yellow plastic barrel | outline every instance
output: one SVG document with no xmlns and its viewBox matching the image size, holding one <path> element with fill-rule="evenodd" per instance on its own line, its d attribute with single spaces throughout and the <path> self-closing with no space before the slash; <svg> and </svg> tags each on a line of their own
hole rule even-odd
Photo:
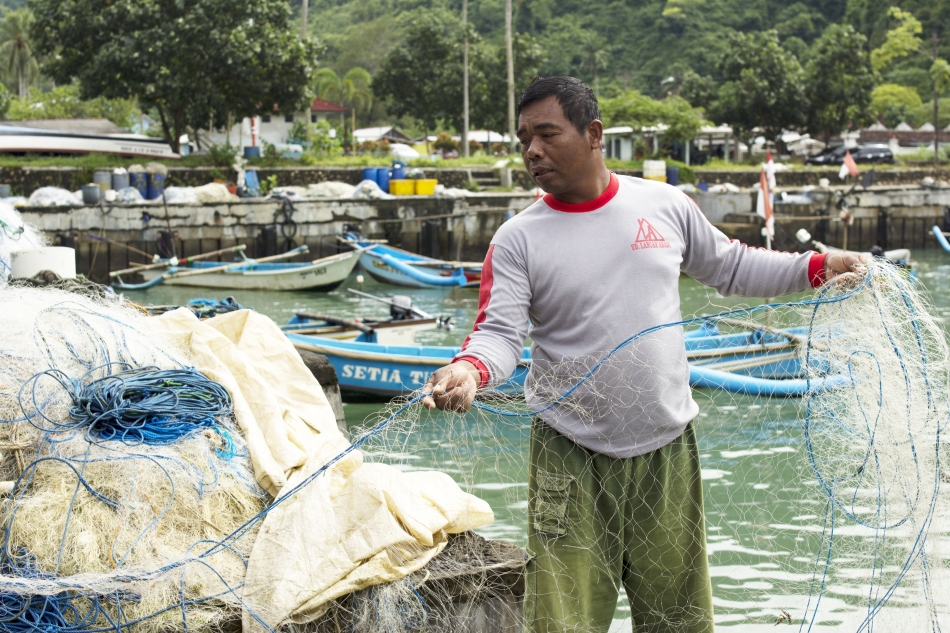
<svg viewBox="0 0 950 633">
<path fill-rule="evenodd" d="M 415 195 L 415 181 L 402 179 L 403 180 L 389 180 L 389 193 L 393 195 Z"/>
<path fill-rule="evenodd" d="M 439 182 L 435 179 L 419 179 L 415 181 L 415 191 L 416 195 L 434 195 L 436 187 Z"/>
</svg>

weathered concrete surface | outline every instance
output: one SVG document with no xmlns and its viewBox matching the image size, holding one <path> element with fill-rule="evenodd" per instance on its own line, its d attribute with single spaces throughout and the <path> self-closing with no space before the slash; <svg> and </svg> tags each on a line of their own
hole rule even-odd
<svg viewBox="0 0 950 633">
<path fill-rule="evenodd" d="M 46 233 L 52 242 L 77 247 L 77 270 L 103 280 L 109 271 L 127 267 L 130 261 L 143 261 L 143 256 L 129 255 L 128 249 L 91 240 L 86 233 L 94 233 L 153 254 L 158 233 L 169 228 L 176 233 L 179 256 L 186 256 L 239 244 L 247 244 L 247 255 L 253 257 L 281 252 L 302 244 L 310 246 L 309 260 L 340 251 L 334 237 L 342 233 L 345 224 L 355 224 L 368 237 L 386 239 L 394 246 L 444 259 L 482 259 L 493 234 L 504 221 L 532 203 L 534 197 L 523 194 L 479 194 L 463 199 L 409 196 L 386 200 L 309 200 L 294 203 L 292 210 L 283 208 L 279 201 L 256 200 L 204 205 L 168 205 L 168 217 L 162 204 L 36 208 L 20 209 L 24 219 Z"/>
<path fill-rule="evenodd" d="M 533 203 L 535 197 L 526 193 L 475 194 L 464 199 L 417 196 L 375 201 L 347 200 L 309 200 L 294 203 L 293 209 L 283 209 L 278 201 L 259 200 L 199 205 L 169 205 L 167 222 L 162 204 L 152 204 L 22 209 L 23 218 L 47 233 L 54 243 L 77 247 L 77 270 L 103 281 L 109 271 L 127 267 L 131 261 L 143 261 L 143 256 L 130 256 L 127 249 L 90 240 L 86 233 L 101 235 L 152 254 L 155 250 L 154 239 L 169 226 L 176 233 L 179 256 L 187 256 L 244 243 L 249 257 L 275 254 L 306 243 L 310 248 L 309 260 L 339 252 L 336 238 L 347 224 L 357 225 L 366 237 L 385 239 L 394 246 L 442 259 L 476 261 L 482 259 L 497 228 L 507 219 Z M 848 247 L 866 249 L 875 244 L 888 248 L 935 248 L 929 227 L 943 223 L 944 209 L 950 206 L 950 188 L 879 187 L 857 191 L 847 198 L 855 221 L 847 229 Z M 833 246 L 844 246 L 845 232 L 832 190 L 813 190 L 810 204 L 775 204 L 777 231 L 775 246 L 783 250 L 807 249 L 792 237 L 797 230 L 804 227 L 815 239 Z M 749 190 L 737 193 L 697 193 L 692 195 L 708 218 L 731 238 L 756 246 L 765 244 L 761 234 L 762 219 L 754 214 L 755 192 Z"/>
<path fill-rule="evenodd" d="M 10 184 L 15 195 L 28 195 L 41 186 L 56 186 L 74 191 L 92 180 L 94 170 L 76 167 L 0 167 L 0 183 Z M 260 179 L 276 176 L 279 186 L 301 186 L 326 181 L 343 181 L 354 185 L 362 180 L 362 167 L 308 167 L 303 165 L 288 167 L 256 167 Z M 462 187 L 469 181 L 494 174 L 514 186 L 530 191 L 534 186 L 525 169 L 493 170 L 489 165 L 450 169 L 423 168 L 426 178 L 434 178 L 447 187 Z M 878 183 L 882 185 L 917 185 L 925 176 L 939 180 L 950 180 L 950 168 L 937 168 L 900 169 L 881 167 L 875 168 Z M 166 183 L 170 186 L 198 186 L 209 183 L 218 175 L 234 181 L 237 175 L 228 169 L 218 169 L 211 167 L 182 167 L 170 166 Z M 842 182 L 837 178 L 838 168 L 806 168 L 776 173 L 777 184 L 781 187 L 817 186 L 820 178 L 828 178 L 836 188 Z M 698 181 L 713 184 L 729 182 L 741 187 L 751 187 L 759 181 L 758 169 L 710 170 L 696 165 L 693 169 Z M 638 177 L 642 176 L 642 170 L 620 170 L 615 173 Z M 382 158 L 377 166 L 386 166 L 391 160 Z M 870 166 L 861 165 L 865 172 Z"/>
</svg>

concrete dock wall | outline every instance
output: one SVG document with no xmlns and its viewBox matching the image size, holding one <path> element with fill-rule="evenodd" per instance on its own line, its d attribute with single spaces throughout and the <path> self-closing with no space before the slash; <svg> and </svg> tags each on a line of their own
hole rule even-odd
<svg viewBox="0 0 950 633">
<path fill-rule="evenodd" d="M 141 262 L 146 259 L 120 246 L 89 239 L 89 232 L 152 254 L 156 251 L 154 243 L 159 231 L 171 229 L 176 235 L 178 255 L 186 256 L 246 243 L 248 256 L 255 257 L 279 253 L 303 244 L 310 246 L 310 254 L 297 260 L 304 261 L 340 252 L 336 239 L 347 223 L 359 227 L 365 236 L 388 240 L 391 245 L 442 259 L 481 260 L 494 233 L 504 221 L 532 203 L 535 197 L 525 194 L 481 194 L 463 199 L 409 196 L 388 200 L 307 200 L 286 207 L 278 201 L 259 200 L 197 205 L 167 205 L 167 218 L 162 204 L 35 208 L 21 209 L 22 218 L 45 232 L 54 244 L 68 245 L 77 249 L 77 271 L 98 280 L 105 279 L 109 271 L 127 267 L 130 262 Z"/>
<path fill-rule="evenodd" d="M 125 248 L 92 240 L 89 232 L 152 254 L 158 232 L 170 228 L 176 233 L 178 255 L 187 256 L 244 243 L 251 258 L 275 254 L 306 243 L 311 253 L 298 262 L 333 254 L 340 250 L 336 238 L 348 223 L 356 226 L 368 237 L 387 240 L 392 245 L 425 255 L 452 260 L 481 261 L 495 232 L 503 222 L 534 202 L 534 196 L 523 193 L 488 193 L 460 199 L 428 197 L 402 197 L 390 200 L 306 200 L 287 207 L 278 201 L 260 200 L 198 205 L 169 205 L 167 219 L 162 204 L 152 204 L 21 209 L 24 219 L 47 233 L 53 243 L 77 248 L 77 271 L 103 281 L 109 272 L 146 259 Z M 855 221 L 847 228 L 849 248 L 865 250 L 876 244 L 888 249 L 905 247 L 915 249 L 937 247 L 929 229 L 936 223 L 946 230 L 945 209 L 950 208 L 950 188 L 878 187 L 859 190 L 847 198 Z M 813 190 L 808 204 L 775 204 L 777 232 L 774 248 L 793 251 L 810 248 L 795 241 L 794 232 L 803 227 L 817 240 L 833 246 L 843 246 L 845 230 L 832 190 Z M 761 218 L 754 213 L 755 191 L 733 193 L 697 193 L 692 196 L 708 218 L 729 236 L 754 246 L 763 245 Z"/>
</svg>

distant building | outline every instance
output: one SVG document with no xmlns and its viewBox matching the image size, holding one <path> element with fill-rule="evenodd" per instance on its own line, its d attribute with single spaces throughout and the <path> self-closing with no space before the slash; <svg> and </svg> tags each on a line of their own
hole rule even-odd
<svg viewBox="0 0 950 633">
<path fill-rule="evenodd" d="M 356 129 L 353 134 L 357 143 L 386 140 L 392 143 L 397 143 L 408 144 L 412 143 L 412 138 L 394 126 L 381 126 L 376 127 Z"/>
<path fill-rule="evenodd" d="M 258 117 L 258 128 L 254 136 L 256 146 L 262 146 L 262 140 L 279 147 L 285 145 L 294 123 L 307 121 L 307 112 L 301 111 L 293 114 L 276 113 Z M 227 142 L 236 147 L 252 146 L 252 121 L 247 117 L 233 126 L 229 133 L 223 129 L 216 129 L 210 136 L 211 143 L 220 144 Z M 345 115 L 349 110 L 343 106 L 320 98 L 316 98 L 312 100 L 309 118 L 310 122 L 326 121 L 343 128 Z M 203 141 L 209 137 L 203 129 L 200 133 Z M 331 136 L 335 136 L 335 130 L 331 130 Z"/>
</svg>

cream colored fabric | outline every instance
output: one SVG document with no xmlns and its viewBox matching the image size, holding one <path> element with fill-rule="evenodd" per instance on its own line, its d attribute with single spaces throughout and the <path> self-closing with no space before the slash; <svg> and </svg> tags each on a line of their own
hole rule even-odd
<svg viewBox="0 0 950 633">
<path fill-rule="evenodd" d="M 363 464 L 361 452 L 353 450 L 306 486 L 294 489 L 350 445 L 337 428 L 332 410 L 322 390 L 293 347 L 273 321 L 253 311 L 240 310 L 201 322 L 188 310 L 180 309 L 155 318 L 154 325 L 187 351 L 197 370 L 226 387 L 233 396 L 236 420 L 245 435 L 258 482 L 281 501 L 266 516 L 250 557 L 242 598 L 245 602 L 244 631 L 250 633 L 273 629 L 290 622 L 305 623 L 325 612 L 329 601 L 368 586 L 393 581 L 419 569 L 444 548 L 448 534 L 464 532 L 492 522 L 493 514 L 487 503 L 463 492 L 449 476 L 438 472 L 404 472 L 382 464 Z"/>
</svg>

